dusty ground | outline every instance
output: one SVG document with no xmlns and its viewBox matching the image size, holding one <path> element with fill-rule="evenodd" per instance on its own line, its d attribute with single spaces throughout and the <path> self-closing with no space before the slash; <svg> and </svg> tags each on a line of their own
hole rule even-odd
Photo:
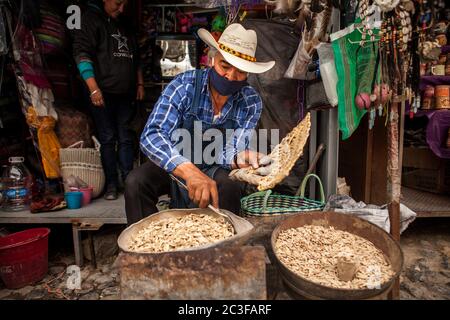
<svg viewBox="0 0 450 320">
<path fill-rule="evenodd" d="M 404 253 L 405 261 L 403 272 L 401 278 L 401 299 L 450 299 L 450 218 L 443 219 L 424 218 L 414 222 L 409 229 L 406 230 L 401 241 L 402 248 Z"/>
<path fill-rule="evenodd" d="M 416 220 L 402 236 L 401 244 L 404 252 L 405 262 L 401 280 L 401 299 L 450 299 L 450 219 L 426 219 Z M 118 271 L 113 268 L 115 257 L 115 250 L 111 250 L 111 243 L 114 243 L 114 234 L 118 233 L 117 229 L 97 237 L 101 239 L 96 245 L 100 249 L 97 270 L 88 264 L 81 269 L 82 286 L 80 290 L 72 290 L 67 287 L 68 279 L 66 268 L 74 263 L 74 259 L 71 253 L 70 238 L 64 243 L 51 243 L 51 252 L 49 260 L 49 273 L 40 283 L 17 290 L 7 290 L 0 281 L 0 299 L 60 299 L 103 300 L 120 299 L 120 282 Z M 278 300 L 290 298 L 283 294 L 276 295 Z M 101 249 L 101 246 L 109 248 L 108 253 Z M 68 233 L 64 232 L 60 236 Z"/>
</svg>

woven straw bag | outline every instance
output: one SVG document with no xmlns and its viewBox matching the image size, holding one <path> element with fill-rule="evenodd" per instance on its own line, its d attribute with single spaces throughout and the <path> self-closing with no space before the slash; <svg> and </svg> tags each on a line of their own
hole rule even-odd
<svg viewBox="0 0 450 320">
<path fill-rule="evenodd" d="M 95 148 L 83 148 L 84 141 L 80 141 L 66 148 L 60 148 L 60 164 L 62 177 L 65 180 L 72 175 L 78 177 L 90 186 L 93 187 L 93 196 L 94 198 L 99 196 L 103 190 L 105 183 L 105 176 L 101 162 L 100 149 L 100 144 L 94 136 L 92 138 L 95 144 Z"/>
</svg>

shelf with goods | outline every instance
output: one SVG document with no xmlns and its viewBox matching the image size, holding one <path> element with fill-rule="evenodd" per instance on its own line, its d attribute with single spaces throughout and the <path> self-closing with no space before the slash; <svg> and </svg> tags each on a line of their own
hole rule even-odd
<svg viewBox="0 0 450 320">
<path fill-rule="evenodd" d="M 423 70 L 420 79 L 421 107 L 414 116 L 407 120 L 405 124 L 405 139 L 402 172 L 402 202 L 417 213 L 419 217 L 450 217 L 450 138 L 449 134 L 450 128 L 450 75 L 448 70 L 450 63 L 450 46 L 443 46 L 442 55 L 437 64 L 443 64 L 438 73 L 434 67 L 434 72 L 439 74 L 422 74 L 426 70 L 431 71 L 429 66 Z M 415 135 L 411 142 L 407 140 Z"/>
<path fill-rule="evenodd" d="M 426 89 L 432 86 L 446 85 L 450 85 L 450 44 L 445 46 L 441 47 L 441 52 L 439 56 L 438 60 L 431 62 L 422 62 L 420 66 L 420 75 L 421 73 L 420 82 L 420 90 L 427 96 Z"/>
<path fill-rule="evenodd" d="M 170 59 L 165 61 L 184 72 L 193 68 L 197 68 L 201 65 L 200 60 L 204 47 L 200 42 L 196 36 L 196 31 L 200 28 L 208 28 L 212 21 L 219 11 L 219 8 L 203 8 L 196 6 L 196 3 L 189 3 L 170 1 L 165 2 L 159 1 L 139 1 L 140 39 L 139 38 L 141 60 L 143 68 L 145 85 L 147 89 L 154 88 L 163 89 L 171 79 L 168 74 L 164 74 L 162 66 L 166 52 L 174 52 L 183 46 L 188 47 L 188 52 L 179 53 L 190 57 L 189 58 L 191 66 L 179 66 L 183 61 Z M 182 44 L 179 42 L 185 40 Z"/>
<path fill-rule="evenodd" d="M 265 4 L 262 0 L 250 1 L 242 1 L 240 5 L 234 3 L 230 6 L 219 6 L 227 2 L 187 1 L 160 1 L 140 0 L 137 4 L 140 28 L 140 41 L 141 59 L 144 70 L 144 79 L 148 86 L 157 85 L 164 87 L 164 84 L 169 82 L 172 75 L 164 75 L 159 74 L 159 55 L 164 54 L 158 46 L 157 39 L 163 37 L 166 43 L 170 36 L 177 40 L 182 35 L 191 35 L 197 46 L 197 54 L 195 64 L 196 69 L 207 65 L 207 59 L 205 54 L 206 46 L 196 35 L 198 28 L 205 28 L 211 30 L 215 26 L 226 25 L 227 21 L 233 17 L 237 21 L 258 15 L 265 16 L 268 11 L 272 10 L 274 6 Z M 191 56 L 193 50 L 189 50 Z"/>
<path fill-rule="evenodd" d="M 157 32 L 180 32 L 180 30 L 183 26 L 183 21 L 178 20 L 180 15 L 190 15 L 211 14 L 215 14 L 220 10 L 217 8 L 204 8 L 196 6 L 195 3 L 191 4 L 181 3 L 166 3 L 160 4 L 149 1 L 141 1 L 140 10 L 140 14 L 144 13 L 144 10 L 152 10 L 158 13 L 156 29 Z M 142 15 L 140 19 L 142 23 Z"/>
<path fill-rule="evenodd" d="M 423 96 L 421 109 L 433 109 L 433 105 L 435 105 L 436 109 L 441 109 L 450 108 L 450 46 L 446 45 L 441 47 L 441 52 L 437 61 L 426 63 L 422 62 L 420 67 L 421 71 L 420 84 L 420 90 Z M 433 100 L 436 100 L 436 104 L 432 104 Z M 435 90 L 438 91 L 435 95 Z M 449 87 L 442 87 L 447 86 Z"/>
<path fill-rule="evenodd" d="M 439 56 L 435 61 L 421 62 L 420 67 L 420 79 L 419 86 L 421 94 L 420 107 L 416 113 L 410 113 L 410 117 L 406 117 L 404 136 L 402 167 L 402 202 L 417 213 L 419 217 L 450 217 L 450 139 L 449 135 L 450 125 L 450 45 L 444 45 L 447 41 L 441 44 Z M 436 28 L 428 39 L 438 39 L 434 33 L 438 30 Z M 446 36 L 441 34 L 441 38 Z"/>
<path fill-rule="evenodd" d="M 441 75 L 443 76 L 437 75 L 424 75 L 426 76 L 421 76 L 421 90 L 422 88 L 424 89 L 426 85 L 434 85 L 450 84 L 450 75 Z"/>
<path fill-rule="evenodd" d="M 178 73 L 200 67 L 200 60 L 204 47 L 197 38 L 195 34 L 200 27 L 208 28 L 219 9 L 215 8 L 201 8 L 194 3 L 186 3 L 182 1 L 162 1 L 138 0 L 137 5 L 137 14 L 139 22 L 139 44 L 141 65 L 144 73 L 144 87 L 146 91 L 146 98 L 142 105 L 148 113 L 152 110 L 161 93 L 174 77 Z M 182 56 L 186 58 L 177 59 Z M 179 70 L 175 73 L 174 69 Z"/>
</svg>

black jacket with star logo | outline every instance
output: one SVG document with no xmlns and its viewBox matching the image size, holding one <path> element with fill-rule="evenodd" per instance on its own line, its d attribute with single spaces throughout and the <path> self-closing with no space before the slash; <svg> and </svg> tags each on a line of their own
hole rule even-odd
<svg viewBox="0 0 450 320">
<path fill-rule="evenodd" d="M 119 19 L 112 19 L 104 12 L 103 8 L 90 4 L 82 14 L 81 19 L 81 29 L 73 31 L 73 53 L 76 63 L 79 64 L 84 61 L 93 62 L 95 78 L 101 90 L 106 93 L 119 94 L 134 94 L 136 89 L 136 74 L 139 63 L 139 55 L 137 51 L 137 45 L 134 34 L 129 30 L 128 26 Z"/>
</svg>

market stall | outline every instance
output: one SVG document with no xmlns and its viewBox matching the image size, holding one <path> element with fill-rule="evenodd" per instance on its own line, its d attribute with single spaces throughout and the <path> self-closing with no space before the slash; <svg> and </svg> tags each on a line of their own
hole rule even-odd
<svg viewBox="0 0 450 320">
<path fill-rule="evenodd" d="M 129 226 L 120 235 L 118 245 L 121 251 L 115 265 L 120 271 L 121 298 L 126 299 L 274 299 L 283 292 L 293 299 L 399 299 L 399 285 L 404 259 L 400 244 L 400 234 L 417 215 L 402 205 L 402 167 L 405 163 L 403 145 L 404 120 L 409 110 L 418 117 L 424 112 L 421 90 L 435 79 L 423 77 L 419 82 L 420 66 L 417 51 L 444 51 L 439 44 L 428 39 L 427 31 L 435 25 L 435 7 L 420 1 L 357 1 L 339 5 L 329 0 L 305 1 L 231 1 L 197 1 L 193 3 L 158 3 L 154 1 L 139 1 L 127 12 L 139 25 L 139 44 L 144 76 L 143 86 L 149 94 L 134 122 L 135 129 L 140 134 L 159 95 L 176 76 L 187 71 L 210 67 L 210 52 L 196 37 L 199 28 L 209 29 L 218 40 L 227 25 L 236 22 L 256 32 L 258 39 L 255 61 L 275 60 L 277 66 L 265 74 L 252 74 L 247 81 L 261 96 L 264 106 L 258 129 L 280 129 L 280 142 L 268 137 L 267 167 L 265 176 L 252 167 L 230 171 L 230 179 L 247 184 L 247 195 L 241 199 L 241 212 L 213 209 L 175 209 L 163 210 Z M 28 46 L 39 38 L 50 51 L 47 35 L 23 24 L 9 7 L 4 10 L 15 54 L 11 62 L 19 90 L 19 100 L 39 161 L 44 188 L 32 191 L 32 174 L 26 170 L 24 175 L 14 181 L 11 172 L 24 165 L 22 160 L 13 157 L 2 182 L 2 206 L 10 212 L 0 212 L 0 224 L 37 223 L 72 223 L 76 263 L 82 266 L 83 256 L 80 246 L 80 231 L 95 231 L 105 224 L 127 224 L 123 197 L 114 202 L 97 199 L 103 192 L 105 180 L 100 153 L 101 146 L 88 128 L 70 140 L 62 128 L 52 131 L 59 120 L 53 95 L 57 87 L 49 83 L 42 72 L 30 72 L 45 68 L 39 58 L 49 53 L 41 48 Z M 375 159 L 383 157 L 387 162 L 377 168 L 386 177 L 382 191 L 386 206 L 359 206 L 350 196 L 337 191 L 339 129 L 343 140 L 350 139 L 362 125 L 369 130 L 382 126 L 387 134 L 379 137 L 384 143 L 383 154 L 371 154 Z M 433 145 L 432 133 L 443 131 L 437 114 L 425 113 L 430 120 L 427 141 L 434 152 L 445 158 L 442 141 Z M 147 160 L 141 153 L 134 157 L 138 167 Z M 11 27 L 17 18 L 18 33 Z M 79 114 L 70 117 L 74 121 L 84 116 Z M 187 188 L 175 177 L 180 187 Z"/>
</svg>

